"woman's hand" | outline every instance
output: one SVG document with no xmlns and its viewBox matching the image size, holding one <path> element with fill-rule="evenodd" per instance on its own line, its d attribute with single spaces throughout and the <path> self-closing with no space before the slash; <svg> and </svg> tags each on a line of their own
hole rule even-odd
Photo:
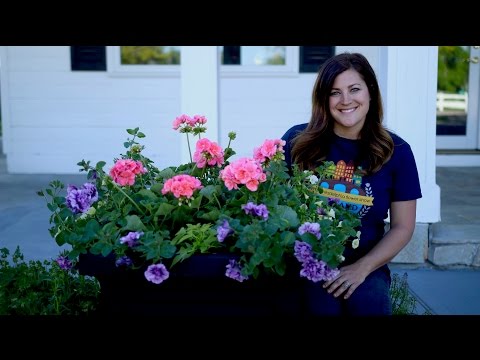
<svg viewBox="0 0 480 360">
<path fill-rule="evenodd" d="M 340 272 L 338 276 L 333 280 L 327 281 L 323 284 L 323 288 L 324 288 L 335 297 L 337 297 L 344 294 L 344 299 L 348 299 L 353 293 L 358 286 L 364 282 L 366 277 L 368 273 L 360 264 L 354 263 L 340 268 Z"/>
</svg>

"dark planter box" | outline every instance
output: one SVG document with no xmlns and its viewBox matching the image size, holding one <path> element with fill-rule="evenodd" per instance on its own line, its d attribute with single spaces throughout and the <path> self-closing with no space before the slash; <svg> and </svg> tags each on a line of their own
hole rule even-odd
<svg viewBox="0 0 480 360">
<path fill-rule="evenodd" d="M 306 280 L 299 277 L 299 266 L 295 263 L 289 266 L 289 272 L 284 276 L 262 274 L 256 279 L 250 279 L 241 283 L 225 276 L 225 268 L 232 254 L 213 254 L 195 255 L 184 262 L 175 265 L 170 271 L 170 277 L 161 284 L 153 284 L 144 278 L 144 269 L 135 270 L 116 267 L 114 256 L 105 257 L 88 254 L 80 256 L 78 267 L 80 274 L 94 276 L 99 280 L 101 287 L 100 303 L 96 313 L 104 314 L 153 315 L 168 316 L 284 316 L 297 318 L 305 315 L 304 289 Z"/>
</svg>

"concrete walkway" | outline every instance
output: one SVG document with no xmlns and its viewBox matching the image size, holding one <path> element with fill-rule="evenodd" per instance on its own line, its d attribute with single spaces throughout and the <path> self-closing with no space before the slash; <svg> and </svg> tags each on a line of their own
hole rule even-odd
<svg viewBox="0 0 480 360">
<path fill-rule="evenodd" d="M 85 174 L 73 175 L 16 175 L 6 174 L 4 158 L 0 157 L 0 248 L 7 247 L 13 252 L 18 244 L 27 260 L 41 260 L 56 257 L 62 249 L 58 247 L 48 231 L 50 211 L 46 208 L 46 200 L 37 195 L 37 191 L 47 188 L 50 181 L 58 179 L 66 185 L 71 184 L 81 185 L 86 179 Z M 427 312 L 434 315 L 480 315 L 480 269 L 462 267 L 439 268 L 426 263 L 418 266 L 397 264 L 391 264 L 392 271 L 400 275 L 407 273 L 408 282 L 411 292 L 417 299 L 417 314 L 423 314 Z M 468 195 L 479 192 L 480 186 L 480 168 L 437 168 L 437 180 L 442 189 L 442 222 L 457 222 L 461 219 L 470 225 L 480 220 L 480 203 L 474 203 L 479 199 Z M 455 191 L 454 196 L 447 191 L 452 188 L 450 179 L 457 178 L 462 179 L 462 176 L 452 176 L 468 172 L 470 181 L 462 183 L 462 191 Z M 444 186 L 447 180 L 451 186 Z"/>
</svg>

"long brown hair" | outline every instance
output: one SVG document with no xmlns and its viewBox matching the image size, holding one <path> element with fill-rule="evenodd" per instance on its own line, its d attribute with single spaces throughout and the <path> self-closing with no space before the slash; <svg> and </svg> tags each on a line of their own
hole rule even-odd
<svg viewBox="0 0 480 360">
<path fill-rule="evenodd" d="M 389 160 L 393 152 L 394 144 L 392 138 L 383 125 L 383 113 L 382 100 L 378 83 L 374 71 L 366 58 L 358 53 L 342 53 L 328 59 L 319 70 L 312 94 L 312 111 L 310 120 L 305 130 L 299 133 L 293 140 L 292 159 L 302 169 L 313 169 L 318 166 L 320 162 L 326 160 L 330 144 L 334 136 L 333 128 L 334 120 L 329 111 L 329 97 L 334 81 L 338 75 L 349 69 L 357 71 L 366 83 L 371 97 L 370 105 L 364 125 L 360 132 L 360 152 L 354 161 L 356 167 L 363 161 L 367 163 L 366 173 L 375 173 Z"/>
</svg>

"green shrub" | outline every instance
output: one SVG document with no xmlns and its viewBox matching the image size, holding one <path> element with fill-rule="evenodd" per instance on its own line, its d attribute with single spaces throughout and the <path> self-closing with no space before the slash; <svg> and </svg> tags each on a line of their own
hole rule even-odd
<svg viewBox="0 0 480 360">
<path fill-rule="evenodd" d="M 395 273 L 392 276 L 392 280 L 390 290 L 391 297 L 392 301 L 392 305 L 393 315 L 415 315 L 416 306 L 417 302 L 415 297 L 410 293 L 408 285 L 408 276 L 406 272 L 401 276 Z"/>
<path fill-rule="evenodd" d="M 11 257 L 11 262 L 8 258 L 11 251 L 5 248 L 0 248 L 0 315 L 78 315 L 90 313 L 97 308 L 100 286 L 96 278 L 80 275 L 73 269 L 63 270 L 55 260 L 33 261 L 26 262 L 18 246 Z"/>
</svg>

